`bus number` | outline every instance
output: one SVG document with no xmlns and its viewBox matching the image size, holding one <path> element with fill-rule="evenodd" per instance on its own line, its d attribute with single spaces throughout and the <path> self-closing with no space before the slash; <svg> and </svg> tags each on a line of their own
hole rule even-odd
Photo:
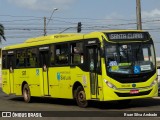
<svg viewBox="0 0 160 120">
<path fill-rule="evenodd" d="M 22 75 L 26 75 L 26 71 L 22 71 Z"/>
</svg>

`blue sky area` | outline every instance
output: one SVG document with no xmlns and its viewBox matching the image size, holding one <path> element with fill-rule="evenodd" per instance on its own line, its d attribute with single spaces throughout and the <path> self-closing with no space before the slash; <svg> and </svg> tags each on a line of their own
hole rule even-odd
<svg viewBox="0 0 160 120">
<path fill-rule="evenodd" d="M 47 27 L 47 34 L 57 33 L 61 32 L 67 28 L 71 28 L 66 32 L 76 32 L 76 27 L 78 22 L 82 22 L 82 33 L 86 33 L 99 30 L 110 29 L 136 29 L 136 0 L 0 0 L 0 21 L 5 27 L 5 34 L 8 41 L 2 41 L 1 47 L 7 45 L 24 42 L 26 39 L 43 35 L 43 23 L 44 25 L 43 17 L 47 17 L 47 23 L 49 19 L 54 8 L 58 8 L 58 10 L 54 12 L 53 16 L 49 23 Z M 160 34 L 160 0 L 141 0 L 142 19 L 143 25 L 143 29 L 149 31 L 151 34 L 155 43 L 157 54 L 160 58 L 160 51 L 158 54 L 160 42 L 159 32 Z"/>
</svg>

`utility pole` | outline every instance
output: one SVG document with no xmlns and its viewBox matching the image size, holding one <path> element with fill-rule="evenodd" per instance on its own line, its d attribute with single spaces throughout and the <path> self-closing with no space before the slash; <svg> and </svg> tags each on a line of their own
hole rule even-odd
<svg viewBox="0 0 160 120">
<path fill-rule="evenodd" d="M 137 21 L 137 30 L 142 30 L 142 26 L 141 15 L 141 0 L 136 0 L 136 7 Z"/>
<path fill-rule="evenodd" d="M 44 36 L 46 36 L 46 17 L 44 17 Z"/>
</svg>

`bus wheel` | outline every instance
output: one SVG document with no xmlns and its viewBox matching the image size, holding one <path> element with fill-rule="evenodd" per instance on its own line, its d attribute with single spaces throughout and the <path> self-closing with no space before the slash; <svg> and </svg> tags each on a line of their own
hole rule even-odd
<svg viewBox="0 0 160 120">
<path fill-rule="evenodd" d="M 30 91 L 28 84 L 25 84 L 23 88 L 23 97 L 25 102 L 27 103 L 31 102 L 31 98 Z"/>
<path fill-rule="evenodd" d="M 83 108 L 88 106 L 88 101 L 86 99 L 86 95 L 83 88 L 80 86 L 79 86 L 76 91 L 76 101 L 79 107 L 83 107 Z"/>
</svg>

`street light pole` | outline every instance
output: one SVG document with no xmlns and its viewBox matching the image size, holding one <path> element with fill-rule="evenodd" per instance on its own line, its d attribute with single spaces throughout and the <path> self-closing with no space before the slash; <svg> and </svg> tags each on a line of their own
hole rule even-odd
<svg viewBox="0 0 160 120">
<path fill-rule="evenodd" d="M 59 9 L 55 8 L 54 8 L 52 13 L 47 23 L 46 22 L 46 17 L 44 17 L 44 36 L 48 35 L 47 34 L 47 30 L 46 30 L 49 23 L 52 17 L 54 12 Z"/>
<path fill-rule="evenodd" d="M 47 27 L 52 17 L 54 12 L 57 10 L 58 10 L 58 8 L 54 8 L 52 13 L 47 23 Z"/>
</svg>

